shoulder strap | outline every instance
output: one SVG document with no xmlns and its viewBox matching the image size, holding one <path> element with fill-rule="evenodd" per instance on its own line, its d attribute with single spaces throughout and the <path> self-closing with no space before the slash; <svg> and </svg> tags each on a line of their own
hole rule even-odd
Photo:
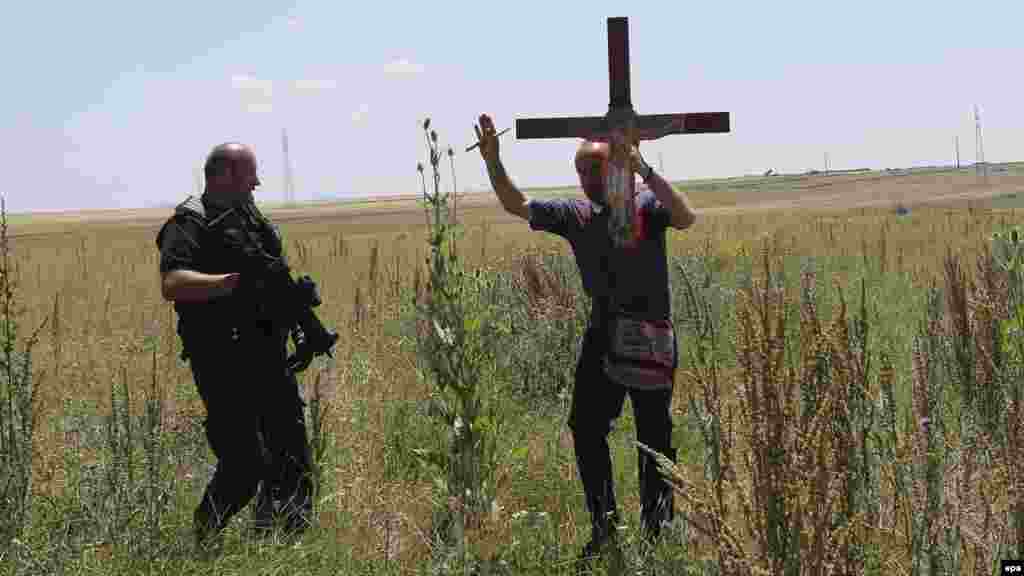
<svg viewBox="0 0 1024 576">
<path fill-rule="evenodd" d="M 161 246 L 163 235 L 168 225 L 175 225 L 181 228 L 181 224 L 174 222 L 179 218 L 184 218 L 198 225 L 202 231 L 206 230 L 208 226 L 206 220 L 206 211 L 200 198 L 192 196 L 188 196 L 184 201 L 175 206 L 174 213 L 163 225 L 157 235 L 157 246 Z M 189 234 L 185 233 L 186 238 L 194 245 L 198 246 L 198 239 L 192 238 Z"/>
<path fill-rule="evenodd" d="M 205 219 L 206 215 L 206 211 L 201 199 L 201 198 L 189 195 L 183 202 L 176 206 L 175 211 L 176 214 L 193 214 L 197 215 L 201 218 Z"/>
<path fill-rule="evenodd" d="M 206 210 L 200 198 L 192 196 L 188 196 L 184 201 L 175 207 L 175 217 L 183 217 L 199 225 L 204 230 L 208 228 L 207 217 Z"/>
<path fill-rule="evenodd" d="M 228 207 L 221 210 L 208 211 L 201 198 L 193 196 L 188 196 L 185 201 L 175 207 L 175 214 L 183 216 L 196 222 L 202 227 L 204 231 L 211 229 L 227 217 L 236 212 L 236 208 L 232 207 Z"/>
</svg>

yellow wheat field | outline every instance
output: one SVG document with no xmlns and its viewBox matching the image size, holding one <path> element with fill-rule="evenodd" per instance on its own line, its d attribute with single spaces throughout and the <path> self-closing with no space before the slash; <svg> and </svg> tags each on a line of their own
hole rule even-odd
<svg viewBox="0 0 1024 576">
<path fill-rule="evenodd" d="M 40 380 L 35 491 L 55 492 L 63 481 L 61 453 L 75 448 L 74 438 L 65 438 L 53 424 L 67 404 L 85 401 L 105 411 L 110 404 L 110 381 L 122 378 L 139 390 L 156 378 L 165 394 L 170 428 L 188 426 L 201 411 L 186 363 L 180 362 L 173 309 L 159 294 L 155 232 L 168 211 L 142 211 L 128 215 L 39 217 L 14 219 L 11 230 L 26 331 L 47 320 L 34 356 Z M 426 255 L 424 213 L 408 200 L 373 206 L 269 211 L 270 218 L 280 221 L 292 267 L 317 279 L 323 301 L 318 315 L 342 334 L 333 366 L 325 375 L 335 411 L 337 442 L 357 455 L 337 476 L 335 508 L 366 520 L 338 535 L 367 557 L 379 553 L 381 514 L 402 514 L 397 559 L 413 567 L 427 550 L 415 529 L 429 524 L 430 504 L 418 496 L 424 487 L 382 480 L 383 405 L 395 399 L 417 398 L 425 394 L 409 359 L 383 331 L 382 324 L 394 316 L 400 288 L 410 286 Z M 671 233 L 671 252 L 711 251 L 728 260 L 743 250 L 756 250 L 763 235 L 772 235 L 794 254 L 859 256 L 883 261 L 886 270 L 908 274 L 922 283 L 939 274 L 947 247 L 973 253 L 998 225 L 1024 222 L 1021 211 L 987 209 L 984 198 L 1024 191 L 1024 177 L 1013 174 L 982 183 L 971 173 L 911 177 L 847 176 L 724 181 L 692 187 L 691 197 L 702 215 L 691 231 Z M 501 213 L 492 197 L 465 198 L 459 213 L 466 230 L 459 249 L 469 261 L 500 267 L 526 250 L 569 251 L 565 242 L 529 231 L 527 225 Z M 353 388 L 335 385 L 349 368 L 344 360 L 357 350 L 369 355 L 371 370 L 367 381 Z M 358 400 L 366 404 L 371 425 L 358 430 L 345 426 L 346 408 Z M 502 543 L 508 525 L 498 521 L 477 537 L 484 543 Z M 529 459 L 536 461 L 555 448 L 538 439 Z M 144 346 L 155 339 L 158 345 L 156 369 Z M 909 215 L 897 216 L 892 208 L 899 202 L 911 208 Z M 623 508 L 636 505 L 634 494 L 621 494 Z M 575 470 L 569 467 L 562 474 L 566 483 L 576 483 Z M 560 526 L 569 538 L 576 526 Z M 518 509 L 506 496 L 505 509 Z M 567 436 L 560 449 L 572 450 Z M 323 521 L 329 525 L 333 516 L 328 510 Z M 309 383 L 313 369 L 303 376 Z"/>
</svg>

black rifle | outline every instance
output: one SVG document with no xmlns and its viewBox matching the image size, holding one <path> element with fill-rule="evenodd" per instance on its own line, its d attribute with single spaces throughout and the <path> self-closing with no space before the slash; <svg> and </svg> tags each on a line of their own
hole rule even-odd
<svg viewBox="0 0 1024 576">
<path fill-rule="evenodd" d="M 297 280 L 292 289 L 296 296 L 297 308 L 295 312 L 295 323 L 297 330 L 292 331 L 296 346 L 296 353 L 288 358 L 289 367 L 296 373 L 305 370 L 315 356 L 326 354 L 332 357 L 332 350 L 339 337 L 337 333 L 328 331 L 323 325 L 312 309 L 319 306 L 321 302 L 315 282 L 307 274 Z"/>
<path fill-rule="evenodd" d="M 332 356 L 332 350 L 338 339 L 338 334 L 327 329 L 312 310 L 322 303 L 315 283 L 307 274 L 295 280 L 283 258 L 273 256 L 264 251 L 254 232 L 245 225 L 249 238 L 236 238 L 245 257 L 242 273 L 240 291 L 246 294 L 251 287 L 265 289 L 251 294 L 265 314 L 289 329 L 296 344 L 296 352 L 286 360 L 293 372 L 304 371 L 316 356 L 325 355 Z M 243 215 L 259 220 L 259 214 L 249 206 L 242 206 Z"/>
</svg>

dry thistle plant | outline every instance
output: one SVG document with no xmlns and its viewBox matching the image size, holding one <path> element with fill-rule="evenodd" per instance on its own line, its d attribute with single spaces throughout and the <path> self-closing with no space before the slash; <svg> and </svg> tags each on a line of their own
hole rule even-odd
<svg viewBox="0 0 1024 576">
<path fill-rule="evenodd" d="M 710 452 L 708 483 L 691 480 L 684 468 L 663 462 L 677 489 L 688 521 L 714 545 L 713 556 L 723 573 L 797 574 L 802 572 L 828 574 L 862 573 L 879 551 L 871 528 L 877 525 L 881 512 L 877 506 L 878 464 L 872 445 L 877 418 L 874 400 L 879 393 L 868 347 L 869 323 L 865 287 L 862 283 L 860 315 L 851 321 L 840 284 L 835 285 L 839 304 L 830 323 L 822 321 L 815 300 L 816 273 L 808 269 L 801 277 L 802 299 L 796 333 L 788 329 L 794 305 L 778 269 L 787 249 L 779 240 L 764 240 L 761 251 L 761 274 L 736 294 L 736 352 L 739 366 L 733 401 L 724 398 L 722 380 L 725 376 L 715 355 L 715 320 L 707 303 L 685 273 L 688 321 L 698 329 L 685 375 L 694 406 L 693 387 L 702 392 L 705 421 L 701 429 Z"/>
<path fill-rule="evenodd" d="M 503 430 L 503 419 L 497 405 L 495 360 L 503 322 L 487 309 L 488 279 L 466 270 L 454 245 L 457 232 L 448 207 L 449 194 L 440 192 L 440 169 L 441 154 L 437 135 L 427 118 L 423 125 L 432 172 L 433 192 L 424 191 L 429 219 L 429 275 L 422 299 L 416 299 L 417 347 L 425 376 L 432 388 L 432 413 L 447 439 L 445 449 L 420 449 L 415 452 L 435 473 L 435 484 L 444 488 L 436 505 L 435 530 L 460 558 L 466 558 L 466 529 L 479 526 L 495 506 L 495 476 L 499 461 L 498 440 Z M 421 163 L 417 167 L 422 176 Z"/>
<path fill-rule="evenodd" d="M 37 422 L 36 400 L 40 382 L 46 374 L 34 375 L 32 353 L 46 319 L 27 337 L 21 333 L 19 323 L 24 311 L 19 301 L 16 278 L 17 274 L 11 259 L 5 200 L 0 196 L 0 348 L 2 352 L 0 356 L 0 511 L 0 550 L 9 550 L 8 544 L 19 537 L 29 517 L 34 454 L 33 439 Z"/>
</svg>

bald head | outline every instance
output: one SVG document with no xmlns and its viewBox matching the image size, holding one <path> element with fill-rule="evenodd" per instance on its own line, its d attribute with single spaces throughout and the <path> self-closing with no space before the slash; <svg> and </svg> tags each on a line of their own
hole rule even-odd
<svg viewBox="0 0 1024 576">
<path fill-rule="evenodd" d="M 231 142 L 218 145 L 213 148 L 207 157 L 204 167 L 204 172 L 207 192 L 223 200 L 242 200 L 248 197 L 260 182 L 257 176 L 257 165 L 254 153 L 248 146 L 240 143 Z"/>
<path fill-rule="evenodd" d="M 575 159 L 576 171 L 582 173 L 590 170 L 597 165 L 602 165 L 607 162 L 610 156 L 610 150 L 608 144 L 604 142 L 585 141 L 581 143 L 576 152 Z"/>
<path fill-rule="evenodd" d="M 213 148 L 207 157 L 204 168 L 205 177 L 208 182 L 213 178 L 221 173 L 227 168 L 234 168 L 241 162 L 247 160 L 255 162 L 255 157 L 251 150 L 243 144 L 234 142 L 221 144 Z"/>
<path fill-rule="evenodd" d="M 582 188 L 590 200 L 601 205 L 605 204 L 605 179 L 607 172 L 607 166 L 610 156 L 610 149 L 607 143 L 602 142 L 584 141 L 578 148 L 575 155 L 575 167 L 579 177 Z"/>
</svg>

